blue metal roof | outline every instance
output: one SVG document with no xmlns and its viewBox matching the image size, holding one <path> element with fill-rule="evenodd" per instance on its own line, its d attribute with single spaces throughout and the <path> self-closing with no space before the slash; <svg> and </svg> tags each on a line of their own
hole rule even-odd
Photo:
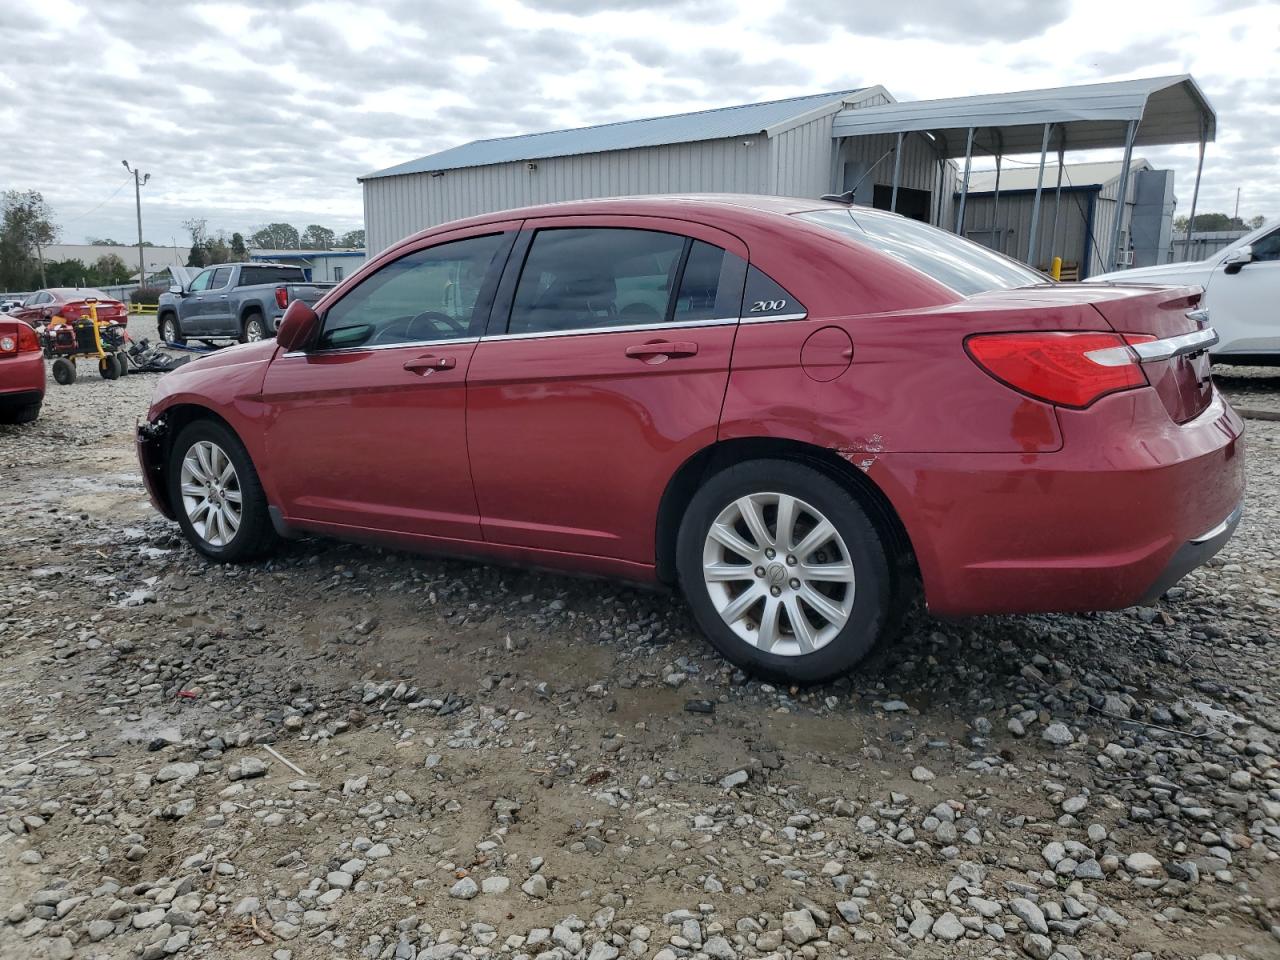
<svg viewBox="0 0 1280 960">
<path fill-rule="evenodd" d="M 773 101 L 725 107 L 661 117 L 618 122 L 587 127 L 475 141 L 368 174 L 357 179 L 363 180 L 400 175 L 457 169 L 509 162 L 693 142 L 757 134 L 827 104 L 836 104 L 862 87 Z"/>
</svg>

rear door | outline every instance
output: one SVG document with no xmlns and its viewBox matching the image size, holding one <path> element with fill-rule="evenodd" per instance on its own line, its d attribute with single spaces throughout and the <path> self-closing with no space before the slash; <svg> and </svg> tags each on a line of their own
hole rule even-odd
<svg viewBox="0 0 1280 960">
<path fill-rule="evenodd" d="M 236 269 L 230 266 L 222 266 L 216 268 L 212 273 L 208 289 L 205 293 L 205 321 L 207 325 L 206 332 L 223 336 L 237 336 L 239 332 L 238 325 L 231 296 L 232 289 L 231 284 Z"/>
<path fill-rule="evenodd" d="M 466 452 L 466 372 L 519 222 L 491 224 L 434 237 L 375 270 L 325 311 L 321 339 L 313 351 L 277 354 L 269 366 L 263 389 L 268 410 L 266 438 L 276 495 L 287 517 L 300 524 L 339 533 L 369 530 L 420 538 L 478 541 L 481 533 Z"/>
<path fill-rule="evenodd" d="M 468 445 L 486 541 L 653 564 L 656 514 L 666 484 L 684 460 L 716 438 L 740 307 L 747 249 L 739 239 L 703 225 L 657 218 L 584 216 L 529 220 L 504 275 L 488 333 L 477 348 L 468 377 Z"/>
</svg>

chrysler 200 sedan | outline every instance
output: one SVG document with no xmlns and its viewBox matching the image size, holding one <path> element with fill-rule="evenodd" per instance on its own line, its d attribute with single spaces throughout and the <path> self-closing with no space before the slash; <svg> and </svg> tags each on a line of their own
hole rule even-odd
<svg viewBox="0 0 1280 960">
<path fill-rule="evenodd" d="M 163 377 L 137 442 L 150 497 L 203 555 L 222 562 L 260 557 L 279 538 L 314 533 L 448 554 L 679 586 L 708 638 L 729 660 L 757 674 L 812 683 L 846 672 L 866 654 L 919 584 L 935 615 L 1115 609 L 1154 599 L 1225 544 L 1239 520 L 1244 486 L 1242 423 L 1211 384 L 1207 350 L 1215 341 L 1195 288 L 1061 284 L 958 237 L 893 214 L 829 202 L 717 195 L 580 201 L 486 215 L 426 230 L 380 254 L 314 305 L 292 304 L 275 339 L 224 350 Z"/>
</svg>

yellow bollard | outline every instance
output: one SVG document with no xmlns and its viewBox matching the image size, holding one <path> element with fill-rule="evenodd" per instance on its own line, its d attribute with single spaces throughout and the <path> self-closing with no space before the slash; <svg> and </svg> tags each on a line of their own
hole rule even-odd
<svg viewBox="0 0 1280 960">
<path fill-rule="evenodd" d="M 1060 256 L 1054 256 L 1051 261 L 1050 274 L 1051 278 L 1055 281 L 1059 281 L 1061 276 L 1062 260 Z"/>
</svg>

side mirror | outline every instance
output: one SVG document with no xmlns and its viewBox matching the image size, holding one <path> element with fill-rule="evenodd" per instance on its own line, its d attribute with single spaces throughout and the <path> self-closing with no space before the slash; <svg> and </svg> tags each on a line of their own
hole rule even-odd
<svg viewBox="0 0 1280 960">
<path fill-rule="evenodd" d="M 1223 261 L 1226 274 L 1232 275 L 1240 272 L 1244 266 L 1254 260 L 1252 245 L 1246 245 L 1231 252 Z"/>
<path fill-rule="evenodd" d="M 179 284 L 171 284 L 168 289 L 168 293 L 180 296 L 185 293 L 183 286 Z"/>
<path fill-rule="evenodd" d="M 287 308 L 279 325 L 276 336 L 277 343 L 287 352 L 306 350 L 314 343 L 320 331 L 320 319 L 311 306 L 300 300 L 294 300 Z"/>
</svg>

